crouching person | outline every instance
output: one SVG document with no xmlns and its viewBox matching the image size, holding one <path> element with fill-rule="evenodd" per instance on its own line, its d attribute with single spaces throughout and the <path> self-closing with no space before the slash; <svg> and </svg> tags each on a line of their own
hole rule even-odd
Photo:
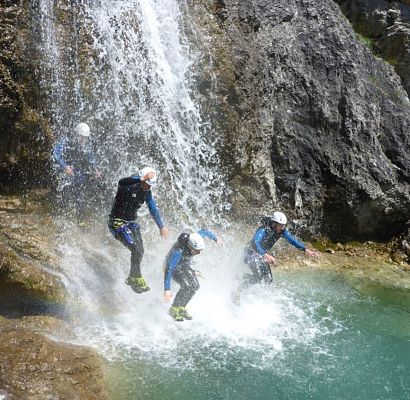
<svg viewBox="0 0 410 400">
<path fill-rule="evenodd" d="M 171 282 L 171 278 L 181 286 L 175 297 L 173 303 L 169 310 L 170 317 L 176 321 L 192 320 L 192 316 L 187 313 L 186 306 L 200 287 L 197 276 L 197 271 L 191 268 L 191 264 L 193 256 L 200 254 L 205 246 L 203 238 L 207 237 L 214 241 L 218 244 L 222 244 L 222 241 L 218 239 L 213 232 L 205 230 L 199 230 L 198 232 L 189 234 L 184 232 L 179 236 L 177 241 L 172 247 L 167 256 L 165 261 L 164 286 L 164 299 L 167 303 L 172 299 Z"/>
</svg>

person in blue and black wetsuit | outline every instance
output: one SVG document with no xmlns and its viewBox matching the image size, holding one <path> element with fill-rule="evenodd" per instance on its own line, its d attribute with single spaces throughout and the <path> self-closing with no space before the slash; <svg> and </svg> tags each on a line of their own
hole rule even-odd
<svg viewBox="0 0 410 400">
<path fill-rule="evenodd" d="M 292 236 L 285 227 L 287 223 L 287 217 L 281 212 L 278 211 L 273 213 L 273 217 L 265 217 L 262 222 L 262 226 L 257 229 L 252 239 L 249 243 L 244 252 L 244 261 L 250 268 L 253 274 L 248 276 L 244 286 L 256 283 L 272 283 L 271 267 L 275 265 L 276 261 L 274 256 L 268 253 L 274 244 L 282 237 L 295 247 L 303 251 L 310 256 L 319 256 L 316 252 L 307 248 L 304 244 Z"/>
<path fill-rule="evenodd" d="M 192 320 L 192 316 L 187 313 L 186 306 L 200 287 L 197 276 L 198 271 L 193 270 L 191 267 L 192 257 L 199 254 L 203 250 L 205 246 L 203 238 L 206 237 L 214 241 L 219 245 L 224 244 L 222 240 L 218 239 L 216 235 L 210 231 L 202 229 L 195 233 L 182 233 L 167 255 L 165 262 L 164 283 L 164 299 L 167 303 L 172 299 L 171 284 L 171 279 L 175 280 L 180 286 L 169 312 L 170 316 L 176 321 Z"/>
<path fill-rule="evenodd" d="M 143 242 L 140 231 L 139 225 L 135 222 L 137 211 L 145 202 L 148 206 L 151 215 L 159 228 L 161 237 L 167 238 L 169 233 L 162 220 L 160 212 L 154 199 L 151 192 L 151 188 L 156 186 L 157 182 L 157 172 L 152 168 L 148 167 L 144 167 L 139 174 L 121 179 L 118 183 L 118 188 L 109 218 L 108 226 L 112 235 L 131 251 L 131 267 L 129 276 L 126 280 L 126 284 L 130 286 L 134 292 L 141 293 L 150 290 L 141 273 L 140 265 L 144 254 Z"/>
<path fill-rule="evenodd" d="M 79 123 L 74 130 L 74 136 L 69 138 L 64 138 L 54 145 L 53 152 L 53 157 L 60 173 L 59 177 L 60 189 L 59 191 L 60 197 L 59 201 L 64 210 L 74 208 L 76 212 L 79 222 L 81 222 L 86 207 L 95 196 L 92 192 L 97 190 L 99 185 L 95 185 L 95 179 L 102 178 L 97 166 L 90 140 L 91 133 L 89 125 L 85 123 Z"/>
</svg>

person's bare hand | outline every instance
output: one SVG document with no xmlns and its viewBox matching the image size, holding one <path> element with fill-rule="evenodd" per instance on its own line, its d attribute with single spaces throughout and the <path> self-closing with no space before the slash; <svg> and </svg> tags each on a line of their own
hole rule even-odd
<svg viewBox="0 0 410 400">
<path fill-rule="evenodd" d="M 66 166 L 65 169 L 65 173 L 70 176 L 74 176 L 75 174 L 74 168 L 71 166 Z"/>
<path fill-rule="evenodd" d="M 271 255 L 267 253 L 265 253 L 264 258 L 266 262 L 270 265 L 274 265 L 276 262 L 276 258 Z"/>
<path fill-rule="evenodd" d="M 165 290 L 164 293 L 164 302 L 168 303 L 171 299 L 173 295 L 171 290 Z"/>
<path fill-rule="evenodd" d="M 310 249 L 306 248 L 305 251 L 305 253 L 309 255 L 310 256 L 315 257 L 319 257 L 319 254 L 316 252 Z"/>
<path fill-rule="evenodd" d="M 162 227 L 164 228 L 160 229 L 160 233 L 161 237 L 165 238 L 166 240 L 169 236 L 169 231 L 167 227 Z"/>
</svg>

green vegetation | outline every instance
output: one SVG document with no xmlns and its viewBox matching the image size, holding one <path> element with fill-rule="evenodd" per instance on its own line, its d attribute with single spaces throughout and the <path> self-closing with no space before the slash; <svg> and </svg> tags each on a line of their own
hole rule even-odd
<svg viewBox="0 0 410 400">
<path fill-rule="evenodd" d="M 334 243 L 329 240 L 331 239 L 325 238 L 321 238 L 311 241 L 311 245 L 317 250 L 321 252 L 325 252 L 328 248 L 329 249 L 337 250 L 337 245 Z"/>
<path fill-rule="evenodd" d="M 400 62 L 399 58 L 395 55 L 391 55 L 391 56 L 385 59 L 385 61 L 389 64 L 394 67 L 398 66 L 399 62 Z"/>
<path fill-rule="evenodd" d="M 370 38 L 357 33 L 356 34 L 356 35 L 359 41 L 363 43 L 373 52 L 375 52 L 376 46 L 376 44 L 374 40 Z"/>
</svg>

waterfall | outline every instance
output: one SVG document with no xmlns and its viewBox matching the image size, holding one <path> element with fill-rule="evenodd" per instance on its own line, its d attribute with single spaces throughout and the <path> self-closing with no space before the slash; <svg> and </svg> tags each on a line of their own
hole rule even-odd
<svg viewBox="0 0 410 400">
<path fill-rule="evenodd" d="M 79 344 L 93 346 L 109 360 L 113 391 L 119 391 L 118 398 L 140 398 L 140 388 L 155 388 L 160 381 L 167 381 L 169 373 L 197 375 L 201 370 L 219 375 L 220 368 L 267 373 L 275 366 L 275 373 L 293 376 L 293 363 L 287 364 L 287 355 L 308 349 L 306 358 L 314 358 L 314 368 L 321 363 L 315 355 L 327 353 L 327 339 L 343 329 L 330 306 L 323 311 L 319 303 L 289 287 L 292 283 L 287 274 L 278 275 L 273 286 L 256 285 L 240 293 L 240 307 L 231 300 L 248 268 L 243 264 L 242 251 L 252 233 L 241 227 L 232 236 L 225 234 L 226 247 L 220 248 L 208 242 L 204 251 L 193 260 L 195 269 L 201 271 L 200 288 L 187 306 L 195 320 L 177 323 L 168 316 L 169 304 L 163 301 L 163 265 L 167 254 L 183 227 L 215 226 L 224 220 L 217 212 L 228 206 L 226 186 L 219 159 L 220 141 L 200 106 L 198 90 L 200 82 L 195 44 L 201 39 L 189 17 L 189 4 L 179 0 L 79 0 L 75 1 L 37 0 L 32 2 L 33 24 L 39 36 L 40 72 L 45 111 L 51 120 L 57 138 L 71 135 L 77 122 L 86 122 L 91 126 L 100 168 L 109 188 L 104 196 L 112 202 L 118 179 L 136 172 L 146 163 L 160 170 L 159 188 L 154 193 L 171 232 L 171 240 L 160 240 L 155 223 L 148 217 L 139 219 L 145 250 L 140 270 L 152 290 L 138 295 L 125 283 L 130 267 L 130 252 L 110 235 L 103 215 L 87 229 L 81 229 L 71 218 L 61 217 L 61 232 L 57 238 L 60 252 L 62 279 L 70 295 L 67 307 Z M 175 295 L 179 287 L 174 281 L 170 287 Z M 191 386 L 204 390 L 200 381 Z"/>
<path fill-rule="evenodd" d="M 219 223 L 221 218 L 217 211 L 226 201 L 226 189 L 219 163 L 217 134 L 202 113 L 197 97 L 196 58 L 184 29 L 187 3 L 176 0 L 73 1 L 66 3 L 54 0 L 36 0 L 32 5 L 34 24 L 39 35 L 39 52 L 41 59 L 41 88 L 44 93 L 46 113 L 50 116 L 57 138 L 71 135 L 77 122 L 86 122 L 90 125 L 100 168 L 112 189 L 105 197 L 113 199 L 118 179 L 137 172 L 143 165 L 152 165 L 161 172 L 158 187 L 154 193 L 175 240 L 182 228 L 188 226 L 192 228 Z M 172 242 L 159 241 L 155 224 L 147 218 L 139 218 L 145 244 L 145 253 L 142 265 L 143 274 L 152 289 L 146 296 L 137 296 L 124 282 L 129 270 L 129 252 L 110 235 L 105 224 L 106 215 L 91 232 L 79 230 L 75 223 L 62 219 L 63 231 L 59 239 L 64 283 L 72 297 L 71 310 L 85 342 L 98 342 L 99 347 L 108 343 L 133 344 L 134 340 L 126 334 L 138 327 L 139 341 L 156 335 L 162 340 L 161 323 L 172 324 L 167 312 L 169 305 L 162 304 L 163 278 L 162 265 Z M 202 257 L 197 266 L 214 265 L 220 271 L 214 276 L 222 282 L 234 272 L 220 270 L 217 253 L 212 253 L 210 258 Z M 240 250 L 233 248 L 226 262 L 240 258 Z M 232 280 L 232 285 L 223 285 L 225 294 L 237 284 Z M 149 342 L 151 347 L 156 345 L 154 340 Z"/>
<path fill-rule="evenodd" d="M 158 195 L 174 223 L 194 225 L 203 221 L 216 221 L 221 218 L 214 210 L 226 199 L 224 179 L 219 172 L 217 133 L 213 132 L 197 101 L 196 84 L 194 73 L 196 59 L 183 30 L 185 22 L 182 8 L 187 5 L 177 0 L 77 1 L 67 3 L 50 0 L 37 0 L 32 7 L 37 19 L 41 39 L 39 49 L 42 60 L 42 84 L 56 136 L 69 135 L 76 124 L 81 121 L 89 123 L 94 136 L 98 161 L 106 179 L 114 189 L 118 178 L 137 172 L 143 165 L 154 165 L 160 172 Z"/>
</svg>

